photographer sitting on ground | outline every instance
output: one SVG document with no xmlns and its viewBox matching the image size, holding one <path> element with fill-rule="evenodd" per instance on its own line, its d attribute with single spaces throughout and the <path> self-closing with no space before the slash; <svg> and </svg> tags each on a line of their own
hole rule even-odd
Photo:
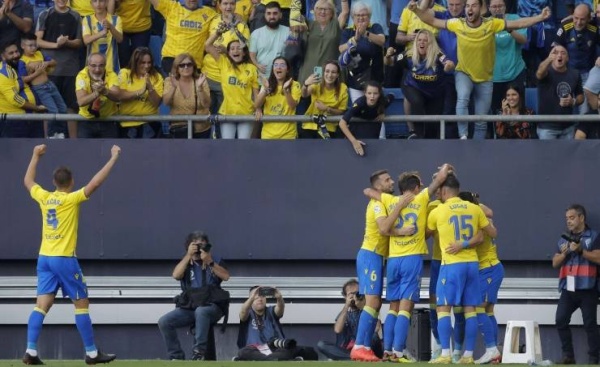
<svg viewBox="0 0 600 367">
<path fill-rule="evenodd" d="M 318 356 L 314 348 L 297 346 L 295 340 L 285 338 L 279 319 L 283 317 L 285 306 L 284 300 L 280 292 L 276 288 L 255 286 L 250 289 L 250 295 L 240 310 L 240 326 L 237 344 L 240 349 L 237 356 L 234 360 L 256 361 L 267 360 L 273 361 L 288 360 L 318 360 Z M 276 306 L 267 306 L 267 297 L 276 299 Z"/>
<path fill-rule="evenodd" d="M 200 360 L 211 359 L 207 354 L 210 328 L 220 320 L 223 316 L 227 317 L 229 302 L 229 293 L 221 289 L 220 283 L 229 279 L 229 273 L 221 259 L 211 254 L 211 245 L 206 234 L 197 230 L 188 235 L 185 242 L 186 254 L 173 270 L 173 277 L 181 282 L 182 295 L 175 297 L 176 309 L 162 316 L 157 323 L 167 347 L 169 360 L 185 360 L 185 354 L 182 349 L 175 329 L 182 327 L 194 327 L 195 333 L 192 360 Z M 210 356 L 213 360 L 216 356 Z"/>
<path fill-rule="evenodd" d="M 364 295 L 358 294 L 359 285 L 357 279 L 350 279 L 343 285 L 342 294 L 345 299 L 344 305 L 337 317 L 334 326 L 334 331 L 336 335 L 336 342 L 334 343 L 323 341 L 319 341 L 317 346 L 318 350 L 328 358 L 334 360 L 350 360 L 350 352 L 355 343 L 359 320 L 361 312 L 366 303 Z M 378 335 L 378 331 L 381 326 L 379 321 L 371 343 L 371 346 L 376 356 L 380 358 L 383 356 L 383 347 L 382 342 Z"/>
</svg>

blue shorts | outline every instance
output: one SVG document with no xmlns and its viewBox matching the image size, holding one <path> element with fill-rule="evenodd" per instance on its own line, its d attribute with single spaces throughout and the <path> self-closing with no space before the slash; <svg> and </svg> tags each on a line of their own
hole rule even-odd
<svg viewBox="0 0 600 367">
<path fill-rule="evenodd" d="M 436 294 L 437 281 L 438 281 L 441 263 L 441 260 L 431 260 L 430 271 L 430 273 L 429 294 Z"/>
<path fill-rule="evenodd" d="M 406 256 L 389 258 L 387 266 L 387 282 L 386 299 L 389 301 L 409 300 L 413 302 L 420 302 L 420 288 L 421 276 L 423 265 L 423 255 L 411 255 Z"/>
<path fill-rule="evenodd" d="M 75 300 L 88 298 L 88 294 L 86 282 L 76 257 L 64 257 L 46 256 L 40 255 L 38 259 L 37 268 L 38 283 L 37 290 L 37 295 L 53 294 L 57 294 L 59 288 L 62 289 L 63 297 L 68 297 Z"/>
<path fill-rule="evenodd" d="M 482 302 L 481 293 L 479 289 L 479 279 L 478 262 L 461 262 L 463 263 L 443 264 L 440 269 L 440 273 L 436 288 L 437 306 L 479 306 Z"/>
<path fill-rule="evenodd" d="M 502 263 L 499 263 L 493 266 L 488 267 L 479 271 L 479 280 L 480 290 L 482 294 L 482 301 L 487 302 L 493 304 L 497 304 L 498 294 L 502 281 L 504 277 L 504 269 Z"/>
<path fill-rule="evenodd" d="M 359 294 L 364 295 L 372 295 L 381 296 L 383 292 L 383 264 L 384 260 L 383 256 L 371 251 L 360 249 L 358 253 L 356 262 L 357 276 L 359 283 Z"/>
</svg>

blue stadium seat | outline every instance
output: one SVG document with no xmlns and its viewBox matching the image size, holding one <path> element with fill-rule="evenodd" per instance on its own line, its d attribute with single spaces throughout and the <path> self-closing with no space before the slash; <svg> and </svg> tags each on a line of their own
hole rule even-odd
<svg viewBox="0 0 600 367">
<path fill-rule="evenodd" d="M 159 114 L 162 115 L 169 115 L 170 113 L 170 107 L 162 103 L 161 103 L 159 107 Z M 169 133 L 169 129 L 170 125 L 169 122 L 161 122 L 161 127 L 163 135 L 168 135 Z"/>
<path fill-rule="evenodd" d="M 404 115 L 404 111 L 403 102 L 404 99 L 402 91 L 400 88 L 387 88 L 383 90 L 385 95 L 391 94 L 394 95 L 395 99 L 392 103 L 386 110 L 386 115 Z M 407 124 L 404 122 L 397 122 L 395 123 L 385 123 L 386 138 L 392 138 L 407 137 L 409 134 L 409 130 Z"/>
<path fill-rule="evenodd" d="M 534 114 L 538 114 L 537 88 L 526 88 L 525 95 L 525 106 L 531 109 L 536 113 Z"/>
</svg>

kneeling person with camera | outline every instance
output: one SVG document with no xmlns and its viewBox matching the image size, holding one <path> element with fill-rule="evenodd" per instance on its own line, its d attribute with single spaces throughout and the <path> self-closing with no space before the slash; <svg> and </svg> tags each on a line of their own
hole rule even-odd
<svg viewBox="0 0 600 367">
<path fill-rule="evenodd" d="M 276 288 L 255 286 L 250 289 L 250 295 L 243 305 L 240 311 L 240 326 L 237 344 L 240 349 L 235 360 L 256 361 L 269 360 L 273 361 L 292 360 L 318 360 L 318 355 L 314 349 L 310 347 L 297 346 L 295 339 L 286 339 L 279 321 L 284 314 L 285 302 L 280 292 Z M 275 298 L 277 303 L 273 306 L 267 306 L 267 298 Z"/>
<path fill-rule="evenodd" d="M 229 294 L 220 287 L 221 282 L 229 279 L 229 273 L 221 259 L 212 255 L 210 242 L 207 235 L 199 231 L 189 233 L 185 241 L 186 253 L 173 271 L 173 278 L 181 282 L 182 293 L 175 298 L 176 308 L 159 319 L 158 325 L 166 345 L 169 359 L 174 360 L 185 360 L 185 355 L 180 344 L 176 329 L 182 327 L 191 327 L 194 331 L 194 342 L 192 360 L 215 359 L 216 356 L 209 356 L 208 349 L 210 328 L 220 320 L 223 316 L 227 317 L 229 304 Z"/>
</svg>

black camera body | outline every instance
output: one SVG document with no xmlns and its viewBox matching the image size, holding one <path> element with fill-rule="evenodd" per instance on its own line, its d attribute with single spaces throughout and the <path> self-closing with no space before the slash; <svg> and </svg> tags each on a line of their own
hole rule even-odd
<svg viewBox="0 0 600 367">
<path fill-rule="evenodd" d="M 271 339 L 268 343 L 268 346 L 272 349 L 291 349 L 295 348 L 297 344 L 296 340 L 292 339 L 281 339 L 273 338 L 275 339 Z"/>
<path fill-rule="evenodd" d="M 579 243 L 581 240 L 581 235 L 573 235 L 569 233 L 565 232 L 566 233 L 561 234 L 561 238 L 562 238 L 568 242 Z"/>
<path fill-rule="evenodd" d="M 207 242 L 207 243 L 204 244 L 200 243 L 197 244 L 198 248 L 197 252 L 198 254 L 202 251 L 206 252 L 210 252 L 211 247 L 212 249 L 212 244 L 211 244 Z"/>
<path fill-rule="evenodd" d="M 275 295 L 276 289 L 272 287 L 260 287 L 259 290 L 259 296 L 270 297 L 274 297 Z"/>
</svg>

